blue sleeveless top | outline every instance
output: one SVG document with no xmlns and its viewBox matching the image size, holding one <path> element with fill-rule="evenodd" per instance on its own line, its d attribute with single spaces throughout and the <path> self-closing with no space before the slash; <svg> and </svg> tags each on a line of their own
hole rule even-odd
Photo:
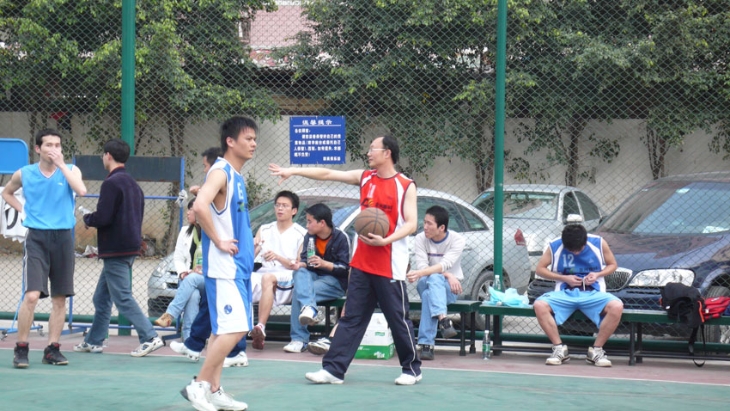
<svg viewBox="0 0 730 411">
<path fill-rule="evenodd" d="M 44 230 L 72 229 L 76 222 L 74 214 L 75 201 L 73 191 L 61 170 L 57 168 L 50 177 L 43 176 L 38 163 L 21 167 L 21 178 L 24 196 L 26 201 L 24 207 L 26 215 L 23 225 L 29 228 Z M 66 164 L 70 171 L 73 167 L 73 164 Z"/>
<path fill-rule="evenodd" d="M 550 270 L 554 272 L 566 275 L 576 275 L 580 277 L 584 277 L 591 272 L 598 272 L 605 268 L 605 262 L 601 246 L 602 237 L 590 234 L 589 233 L 586 245 L 580 253 L 576 254 L 564 249 L 561 238 L 552 241 L 549 246 L 551 251 L 552 259 Z M 599 291 L 605 291 L 605 282 L 603 276 L 590 286 Z M 556 281 L 556 290 L 568 288 L 567 284 L 561 281 Z"/>
</svg>

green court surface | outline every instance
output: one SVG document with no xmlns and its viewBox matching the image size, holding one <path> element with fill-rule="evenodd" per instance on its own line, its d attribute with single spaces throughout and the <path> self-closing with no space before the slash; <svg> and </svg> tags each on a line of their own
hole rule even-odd
<svg viewBox="0 0 730 411">
<path fill-rule="evenodd" d="M 399 367 L 352 364 L 344 385 L 313 385 L 304 380 L 304 373 L 319 369 L 318 363 L 276 360 L 254 360 L 249 367 L 224 369 L 223 387 L 237 399 L 247 402 L 250 410 L 493 410 L 533 409 L 538 410 L 644 410 L 667 406 L 678 411 L 701 407 L 707 409 L 725 409 L 730 399 L 730 385 L 691 384 L 630 379 L 556 376 L 498 372 L 425 368 L 421 383 L 410 387 L 397 386 L 392 382 L 400 373 Z M 71 364 L 67 366 L 53 366 L 40 364 L 41 351 L 31 350 L 29 369 L 19 370 L 11 368 L 13 350 L 3 349 L 0 353 L 0 410 L 8 411 L 23 410 L 189 410 L 194 409 L 178 393 L 199 369 L 201 363 L 193 363 L 181 357 L 159 356 L 133 358 L 128 355 L 65 353 Z"/>
</svg>

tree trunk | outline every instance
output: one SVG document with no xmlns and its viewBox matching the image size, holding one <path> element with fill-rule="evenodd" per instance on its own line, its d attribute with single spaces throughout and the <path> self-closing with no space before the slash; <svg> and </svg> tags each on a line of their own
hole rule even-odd
<svg viewBox="0 0 730 411">
<path fill-rule="evenodd" d="M 665 156 L 668 150 L 667 144 L 665 140 L 659 136 L 657 134 L 655 130 L 649 126 L 647 126 L 646 135 L 644 140 L 646 145 L 649 157 L 649 163 L 651 170 L 653 179 L 655 180 L 665 176 Z"/>
<path fill-rule="evenodd" d="M 569 186 L 576 186 L 579 169 L 579 144 L 582 133 L 586 125 L 586 120 L 575 114 L 568 124 L 569 139 L 570 139 L 566 155 L 566 163 L 565 184 Z"/>
<path fill-rule="evenodd" d="M 479 155 L 476 158 L 475 166 L 477 190 L 479 194 L 491 187 L 494 176 L 495 169 L 494 160 L 494 135 L 489 133 L 486 126 L 484 128 L 483 135 L 486 135 L 483 140 L 483 144 L 478 146 Z"/>
<path fill-rule="evenodd" d="M 185 124 L 184 120 L 177 117 L 178 116 L 170 115 L 167 121 L 168 134 L 171 150 L 171 156 L 184 156 L 184 138 Z M 161 241 L 161 248 L 165 250 L 167 254 L 171 253 L 174 249 L 179 228 L 177 216 L 180 210 L 173 201 L 168 201 L 167 208 L 169 219 L 165 233 Z M 171 184 L 169 196 L 177 196 L 181 189 L 185 188 L 180 186 L 179 182 L 175 182 Z M 184 203 L 181 207 L 187 207 Z"/>
</svg>

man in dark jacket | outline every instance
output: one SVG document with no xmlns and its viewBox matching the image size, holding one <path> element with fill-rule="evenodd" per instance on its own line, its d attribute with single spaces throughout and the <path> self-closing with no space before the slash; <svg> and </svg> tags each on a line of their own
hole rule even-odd
<svg viewBox="0 0 730 411">
<path fill-rule="evenodd" d="M 346 291 L 349 272 L 350 249 L 348 236 L 340 230 L 333 227 L 332 212 L 326 205 L 320 203 L 313 205 L 305 210 L 307 223 L 307 232 L 305 236 L 298 269 L 293 273 L 294 287 L 291 306 L 291 342 L 284 347 L 284 351 L 293 353 L 306 351 L 310 336 L 306 326 L 316 324 L 317 308 L 316 302 L 334 299 L 344 296 Z M 308 250 L 311 246 L 314 256 L 308 256 Z"/>
<path fill-rule="evenodd" d="M 135 328 L 139 336 L 140 346 L 130 353 L 135 357 L 142 357 L 164 345 L 132 295 L 130 273 L 134 260 L 140 253 L 142 235 L 141 231 L 144 209 L 144 194 L 135 180 L 126 172 L 125 164 L 130 155 L 130 146 L 119 138 L 107 142 L 104 146 L 102 158 L 105 169 L 110 172 L 102 184 L 96 211 L 84 216 L 84 222 L 89 227 L 96 227 L 98 231 L 98 255 L 103 261 L 103 268 L 93 298 L 95 313 L 92 325 L 83 342 L 73 348 L 78 352 L 102 353 L 102 344 L 107 335 L 111 315 L 112 303 L 116 305 L 120 315 L 125 316 Z"/>
</svg>

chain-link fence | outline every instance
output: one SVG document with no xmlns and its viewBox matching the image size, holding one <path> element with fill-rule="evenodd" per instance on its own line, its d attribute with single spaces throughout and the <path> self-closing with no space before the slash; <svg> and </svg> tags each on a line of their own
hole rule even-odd
<svg viewBox="0 0 730 411">
<path fill-rule="evenodd" d="M 201 151 L 218 144 L 217 124 L 228 116 L 247 113 L 261 124 L 256 155 L 243 169 L 253 205 L 270 200 L 278 189 L 300 190 L 324 186 L 329 201 L 348 194 L 342 186 L 292 178 L 280 185 L 267 173 L 267 163 L 290 164 L 290 116 L 343 116 L 346 120 L 347 164 L 327 166 L 339 169 L 363 168 L 370 139 L 385 132 L 400 140 L 402 171 L 415 179 L 419 188 L 419 221 L 428 204 L 441 203 L 451 212 L 451 228 L 470 235 L 463 298 L 486 298 L 493 275 L 493 208 L 495 100 L 496 1 L 423 2 L 358 0 L 343 2 L 321 0 L 297 2 L 177 1 L 137 1 L 136 90 L 136 155 L 187 157 L 187 182 L 202 181 Z M 725 170 L 729 152 L 730 84 L 727 64 L 730 52 L 730 20 L 724 1 L 547 1 L 509 1 L 506 66 L 505 204 L 503 264 L 505 284 L 525 292 L 547 240 L 558 237 L 568 214 L 580 214 L 591 231 L 603 220 L 607 228 L 597 231 L 608 240 L 622 269 L 608 278 L 608 287 L 630 307 L 657 308 L 659 286 L 669 280 L 691 282 L 707 295 L 730 295 L 729 245 L 730 215 L 725 201 L 730 180 L 719 177 L 713 181 L 673 180 L 642 189 L 642 196 L 620 208 L 620 203 L 642 187 L 664 176 Z M 4 94 L 0 98 L 0 135 L 29 140 L 36 130 L 52 125 L 65 133 L 66 154 L 97 154 L 105 139 L 119 136 L 121 17 L 119 1 L 48 1 L 40 2 L 7 1 L 0 5 L 0 70 Z M 171 252 L 177 227 L 172 206 L 148 204 L 144 231 L 155 248 L 134 267 L 135 296 L 144 308 L 149 297 L 146 283 L 163 257 Z M 93 259 L 78 259 L 76 273 L 78 299 L 90 299 L 101 264 Z M 3 241 L 6 278 L 16 281 L 20 272 L 18 246 Z M 93 231 L 76 227 L 77 251 L 94 244 Z M 510 324 L 515 332 L 541 333 L 536 323 L 521 319 Z M 175 195 L 179 186 L 145 186 L 146 194 Z M 532 299 L 551 286 L 538 279 L 529 292 Z M 13 302 L 21 286 L 7 286 L 2 301 Z M 78 304 L 73 310 L 90 314 L 90 305 Z M 321 197 L 303 195 L 303 207 Z M 675 335 L 674 330 L 656 329 L 652 334 Z M 94 200 L 83 199 L 79 201 L 91 209 Z M 12 303 L 0 310 L 15 311 Z"/>
</svg>

